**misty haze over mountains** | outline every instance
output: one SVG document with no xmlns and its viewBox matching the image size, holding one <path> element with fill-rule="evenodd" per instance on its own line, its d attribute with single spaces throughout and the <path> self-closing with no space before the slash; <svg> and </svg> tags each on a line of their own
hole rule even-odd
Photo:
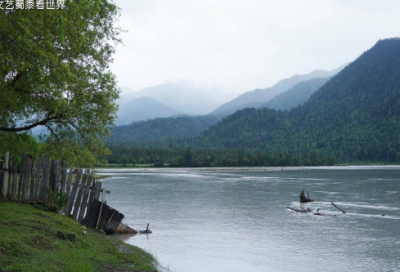
<svg viewBox="0 0 400 272">
<path fill-rule="evenodd" d="M 227 89 L 202 83 L 196 83 L 191 81 L 179 80 L 171 81 L 155 86 L 145 88 L 139 91 L 122 94 L 120 99 L 116 102 L 120 105 L 118 116 L 117 124 L 129 124 L 135 121 L 144 120 L 159 117 L 166 117 L 179 114 L 194 115 L 204 115 L 214 110 L 222 104 L 229 101 L 239 94 Z M 137 99 L 147 97 L 146 101 L 142 100 L 145 104 L 140 106 Z M 124 88 L 125 91 L 130 88 Z M 151 103 L 149 99 L 152 99 Z"/>
<path fill-rule="evenodd" d="M 169 81 L 159 85 L 148 87 L 136 92 L 127 87 L 121 88 L 125 91 L 117 102 L 120 106 L 116 125 L 127 125 L 133 122 L 157 118 L 170 117 L 180 115 L 204 115 L 208 114 L 220 116 L 226 116 L 246 107 L 253 107 L 255 108 L 268 106 L 267 102 L 278 95 L 292 88 L 294 88 L 289 96 L 290 97 L 299 90 L 294 87 L 298 83 L 312 79 L 321 78 L 327 79 L 336 74 L 346 66 L 342 66 L 332 71 L 316 70 L 308 74 L 300 75 L 295 75 L 290 78 L 282 80 L 270 88 L 258 89 L 240 94 L 227 89 L 206 84 L 182 80 Z M 296 95 L 299 97 L 297 102 L 288 102 L 287 105 L 294 106 L 293 103 L 297 104 L 305 101 L 309 96 L 314 91 L 323 84 L 324 80 L 320 81 L 306 84 L 300 87 L 301 91 L 309 93 L 307 95 L 300 92 Z M 285 102 L 279 102 L 279 97 L 277 103 L 285 104 Z"/>
</svg>

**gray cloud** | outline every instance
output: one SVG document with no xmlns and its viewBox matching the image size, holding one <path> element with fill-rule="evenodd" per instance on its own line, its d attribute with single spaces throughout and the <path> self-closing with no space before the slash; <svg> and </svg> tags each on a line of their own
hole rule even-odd
<svg viewBox="0 0 400 272">
<path fill-rule="evenodd" d="M 297 74 L 308 73 L 315 69 L 331 70 L 345 63 L 353 60 L 366 50 L 371 47 L 380 39 L 399 36 L 400 15 L 400 1 L 343 0 L 211 0 L 118 0 L 117 4 L 123 10 L 119 25 L 129 31 L 123 35 L 124 46 L 118 46 L 112 70 L 117 76 L 120 86 L 127 86 L 135 90 L 162 83 L 171 78 L 178 78 L 203 81 L 240 91 L 244 91 L 271 86 L 281 79 Z"/>
</svg>

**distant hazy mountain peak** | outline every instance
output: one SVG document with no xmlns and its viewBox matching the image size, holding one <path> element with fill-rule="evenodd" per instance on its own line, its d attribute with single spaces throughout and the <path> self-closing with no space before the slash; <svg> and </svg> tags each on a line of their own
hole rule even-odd
<svg viewBox="0 0 400 272">
<path fill-rule="evenodd" d="M 302 81 L 305 81 L 316 78 L 325 78 L 333 76 L 343 69 L 347 64 L 339 67 L 332 71 L 328 71 L 317 69 L 312 72 L 308 74 L 294 75 L 292 77 L 284 79 L 280 81 L 271 87 L 263 89 L 257 89 L 250 91 L 244 93 L 232 100 L 224 104 L 212 112 L 210 113 L 218 115 L 226 116 L 235 112 L 235 111 L 249 107 L 258 107 L 267 102 L 271 99 L 279 94 L 288 90 L 294 86 Z"/>
</svg>

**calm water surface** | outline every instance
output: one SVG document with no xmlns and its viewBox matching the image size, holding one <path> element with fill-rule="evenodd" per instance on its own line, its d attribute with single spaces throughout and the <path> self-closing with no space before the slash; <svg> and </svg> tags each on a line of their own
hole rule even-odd
<svg viewBox="0 0 400 272">
<path fill-rule="evenodd" d="M 187 169 L 115 170 L 98 170 L 113 177 L 103 180 L 104 187 L 112 192 L 107 196 L 108 204 L 125 214 L 124 222 L 136 229 L 145 229 L 148 222 L 153 233 L 149 235 L 121 236 L 127 243 L 138 246 L 154 254 L 162 266 L 176 272 L 228 272 L 303 271 L 400 271 L 400 167 L 337 167 L 333 168 L 297 169 L 250 171 L 229 169 L 220 171 L 210 170 L 195 171 Z M 314 210 L 320 208 L 325 216 L 297 213 L 286 209 L 287 206 L 300 207 L 298 195 L 303 188 L 315 202 L 304 205 Z M 347 212 L 343 214 L 331 205 L 331 200 Z"/>
</svg>

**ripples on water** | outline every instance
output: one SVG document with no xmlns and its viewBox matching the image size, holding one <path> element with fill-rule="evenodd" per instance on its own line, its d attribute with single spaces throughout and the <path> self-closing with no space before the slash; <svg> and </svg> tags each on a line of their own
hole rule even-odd
<svg viewBox="0 0 400 272">
<path fill-rule="evenodd" d="M 338 168 L 294 169 L 287 171 L 242 171 L 238 170 L 200 171 L 163 169 L 145 170 L 100 170 L 113 177 L 103 180 L 104 187 L 112 192 L 108 197 L 108 203 L 126 215 L 124 222 L 136 229 L 144 229 L 149 222 L 152 235 L 121 236 L 126 242 L 143 248 L 153 253 L 162 265 L 176 272 L 297 271 L 400 271 L 400 168 L 390 167 L 385 169 L 364 167 L 354 168 Z M 315 210 L 320 208 L 327 216 L 318 216 L 297 213 L 286 209 L 286 206 L 299 207 L 298 196 L 303 188 L 316 202 L 301 205 Z M 331 205 L 331 200 L 346 211 L 344 215 Z"/>
</svg>

